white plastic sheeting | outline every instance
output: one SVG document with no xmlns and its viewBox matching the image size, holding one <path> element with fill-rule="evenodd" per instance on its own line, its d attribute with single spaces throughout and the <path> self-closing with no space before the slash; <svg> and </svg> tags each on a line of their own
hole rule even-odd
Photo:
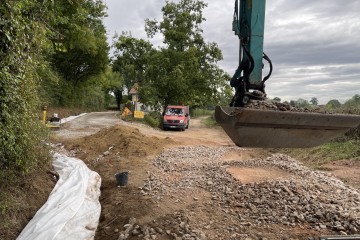
<svg viewBox="0 0 360 240">
<path fill-rule="evenodd" d="M 62 118 L 61 120 L 61 124 L 63 124 L 67 122 L 71 121 L 82 116 L 86 115 L 88 113 L 84 113 L 80 114 L 76 116 L 70 116 L 66 118 Z"/>
<path fill-rule="evenodd" d="M 48 200 L 38 211 L 33 218 L 23 230 L 17 239 L 20 240 L 28 240 L 39 239 L 55 240 L 72 239 L 76 240 L 83 239 L 93 239 L 98 225 L 101 209 L 99 201 L 101 180 L 99 174 L 87 168 L 83 161 L 60 154 L 55 154 L 53 164 L 55 171 L 59 173 L 60 178 L 50 195 Z"/>
</svg>

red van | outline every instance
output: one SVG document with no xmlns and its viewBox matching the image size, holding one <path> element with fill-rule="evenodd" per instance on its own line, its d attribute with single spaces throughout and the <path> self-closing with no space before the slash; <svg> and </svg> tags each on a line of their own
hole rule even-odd
<svg viewBox="0 0 360 240">
<path fill-rule="evenodd" d="M 171 129 L 179 129 L 183 131 L 188 128 L 189 128 L 190 118 L 189 110 L 189 106 L 180 106 L 170 105 L 168 106 L 167 106 L 165 111 L 163 115 L 163 128 L 164 130 Z"/>
</svg>

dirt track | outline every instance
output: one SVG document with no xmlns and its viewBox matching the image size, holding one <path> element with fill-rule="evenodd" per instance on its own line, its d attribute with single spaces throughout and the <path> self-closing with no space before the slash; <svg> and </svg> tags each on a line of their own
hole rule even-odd
<svg viewBox="0 0 360 240">
<path fill-rule="evenodd" d="M 56 133 L 59 139 L 72 154 L 85 161 L 90 168 L 98 172 L 102 177 L 102 215 L 95 239 L 301 239 L 327 234 L 341 234 L 358 233 L 360 224 L 360 196 L 358 191 L 321 172 L 314 172 L 304 167 L 295 160 L 282 155 L 269 156 L 263 151 L 237 148 L 220 128 L 207 128 L 202 125 L 200 119 L 192 119 L 190 128 L 184 132 L 155 130 L 147 126 L 119 121 L 113 112 L 107 113 L 93 113 L 70 122 L 61 130 Z M 129 184 L 125 187 L 117 187 L 114 174 L 122 171 L 129 171 Z M 335 211 L 329 211 L 333 206 Z"/>
</svg>

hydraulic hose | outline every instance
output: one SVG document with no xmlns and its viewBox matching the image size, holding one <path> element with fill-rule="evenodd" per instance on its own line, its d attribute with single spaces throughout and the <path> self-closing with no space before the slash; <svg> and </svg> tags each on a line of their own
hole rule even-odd
<svg viewBox="0 0 360 240">
<path fill-rule="evenodd" d="M 270 59 L 264 52 L 263 54 L 263 59 L 264 59 L 269 63 L 270 69 L 268 75 L 264 77 L 262 83 L 263 81 L 263 83 L 269 79 L 272 73 L 273 69 L 272 61 Z"/>
</svg>

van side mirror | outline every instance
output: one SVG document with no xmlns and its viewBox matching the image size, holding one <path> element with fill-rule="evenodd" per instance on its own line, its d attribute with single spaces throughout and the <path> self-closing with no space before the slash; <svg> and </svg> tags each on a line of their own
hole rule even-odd
<svg viewBox="0 0 360 240">
<path fill-rule="evenodd" d="M 185 117 L 188 117 L 190 115 L 187 113 L 186 112 Z"/>
</svg>

